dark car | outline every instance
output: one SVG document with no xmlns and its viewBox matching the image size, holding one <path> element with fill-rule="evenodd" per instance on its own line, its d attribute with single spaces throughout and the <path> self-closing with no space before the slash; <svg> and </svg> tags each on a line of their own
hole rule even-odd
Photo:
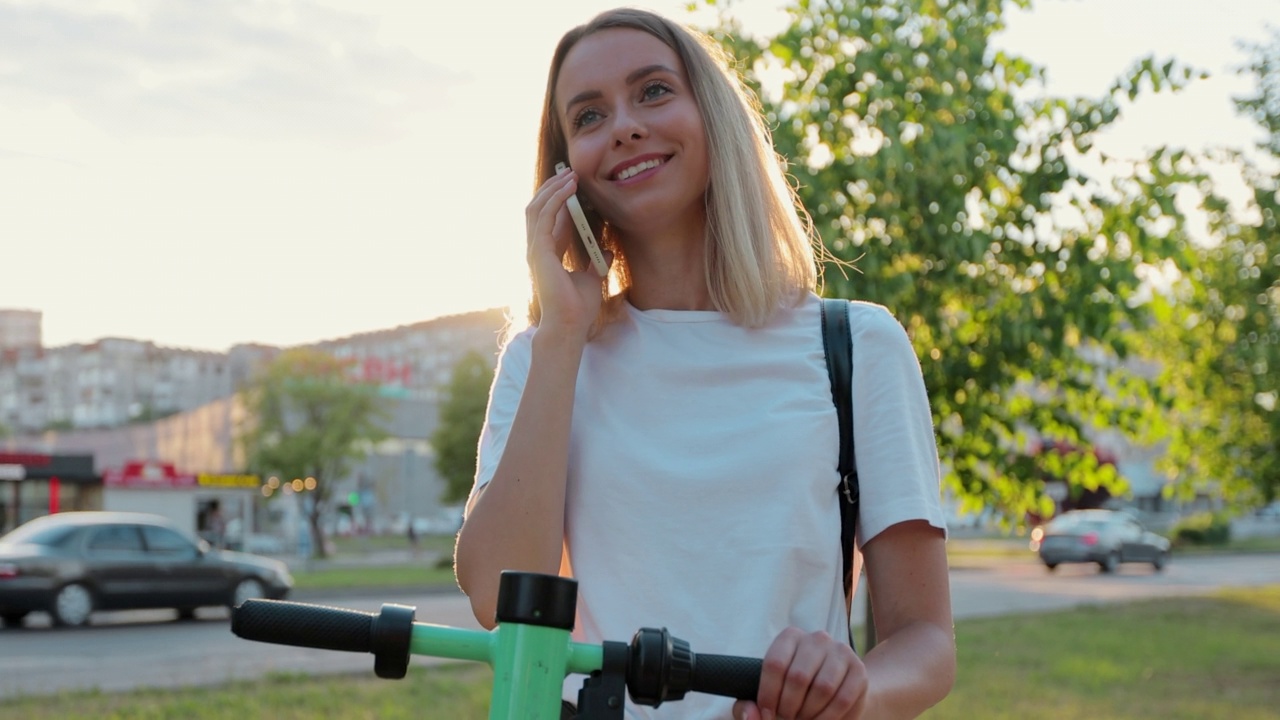
<svg viewBox="0 0 1280 720">
<path fill-rule="evenodd" d="M 207 606 L 235 606 L 250 598 L 284 599 L 294 582 L 284 562 L 239 552 L 213 550 L 203 541 L 183 532 L 163 516 L 139 513 L 105 512 L 67 512 L 33 519 L 0 538 L 0 620 L 6 626 L 19 626 L 31 611 L 46 611 L 56 626 L 86 625 L 92 613 L 99 610 L 174 608 L 182 618 L 193 617 L 196 608 Z"/>
<path fill-rule="evenodd" d="M 1097 563 L 1103 572 L 1114 572 L 1122 562 L 1150 563 L 1157 571 L 1163 569 L 1170 559 L 1170 540 L 1146 530 L 1136 518 L 1124 512 L 1098 509 L 1069 511 L 1053 519 L 1047 525 L 1032 532 L 1032 545 L 1047 568 L 1052 571 L 1061 563 Z"/>
</svg>

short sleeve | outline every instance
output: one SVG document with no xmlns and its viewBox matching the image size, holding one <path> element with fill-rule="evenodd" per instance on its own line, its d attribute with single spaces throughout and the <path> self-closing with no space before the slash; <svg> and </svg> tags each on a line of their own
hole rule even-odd
<svg viewBox="0 0 1280 720">
<path fill-rule="evenodd" d="M 860 546 L 892 525 L 909 520 L 923 520 L 947 532 L 940 497 L 940 469 L 931 411 L 920 365 L 904 328 L 882 305 L 854 301 L 849 308 L 853 355 L 852 399 L 854 443 L 860 495 L 858 534 Z"/>
<path fill-rule="evenodd" d="M 477 450 L 477 473 L 467 507 L 478 491 L 492 479 L 504 451 L 513 421 L 528 377 L 532 353 L 532 340 L 533 330 L 529 329 L 514 336 L 504 347 L 499 357 Z"/>
</svg>

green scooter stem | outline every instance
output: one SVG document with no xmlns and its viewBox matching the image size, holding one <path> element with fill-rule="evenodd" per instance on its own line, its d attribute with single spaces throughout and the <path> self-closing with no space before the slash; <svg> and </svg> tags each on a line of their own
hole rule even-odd
<svg viewBox="0 0 1280 720">
<path fill-rule="evenodd" d="M 506 571 L 501 574 L 496 611 L 496 643 L 492 657 L 494 680 L 490 713 L 491 720 L 515 717 L 515 710 L 532 720 L 558 720 L 561 694 L 568 663 L 570 636 L 576 616 L 577 582 L 571 579 L 553 575 Z"/>
</svg>

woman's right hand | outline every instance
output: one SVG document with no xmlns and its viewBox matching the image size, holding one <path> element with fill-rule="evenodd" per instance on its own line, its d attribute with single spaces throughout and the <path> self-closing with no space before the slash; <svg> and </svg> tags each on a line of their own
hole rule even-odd
<svg viewBox="0 0 1280 720">
<path fill-rule="evenodd" d="M 575 230 L 565 202 L 577 190 L 577 175 L 572 169 L 547 179 L 538 190 L 526 209 L 527 239 L 527 257 L 541 310 L 540 329 L 557 329 L 566 331 L 585 340 L 591 325 L 598 315 L 602 301 L 602 283 L 606 281 L 589 265 L 582 269 L 570 271 L 565 268 L 562 260 L 575 238 Z M 606 262 L 612 262 L 610 254 L 606 253 Z"/>
</svg>

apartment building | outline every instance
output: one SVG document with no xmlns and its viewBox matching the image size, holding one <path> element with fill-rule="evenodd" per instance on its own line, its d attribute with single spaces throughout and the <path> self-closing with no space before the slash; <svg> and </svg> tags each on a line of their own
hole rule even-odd
<svg viewBox="0 0 1280 720">
<path fill-rule="evenodd" d="M 449 316 L 391 329 L 359 334 L 340 339 L 320 342 L 311 346 L 352 362 L 352 373 L 355 378 L 381 385 L 385 394 L 416 400 L 434 402 L 438 399 L 442 388 L 449 381 L 453 367 L 466 353 L 479 352 L 492 362 L 496 359 L 501 334 L 507 323 L 503 310 L 493 310 Z"/>
<path fill-rule="evenodd" d="M 105 338 L 95 342 L 50 348 L 28 347 L 0 351 L 0 421 L 15 434 L 62 428 L 102 428 L 147 421 L 193 408 L 234 393 L 233 378 L 248 371 L 242 368 L 238 374 L 232 367 L 237 355 L 158 346 L 153 342 L 119 338 Z"/>
<path fill-rule="evenodd" d="M 34 310 L 12 309 L 0 309 L 0 351 L 28 348 L 38 348 L 42 346 L 42 312 Z"/>
<path fill-rule="evenodd" d="M 30 434 L 47 430 L 108 428 L 148 421 L 187 411 L 233 395 L 263 364 L 281 351 L 278 347 L 253 344 L 237 345 L 225 353 L 159 346 L 149 341 L 115 338 L 51 348 L 40 346 L 39 312 L 0 310 L 1 338 L 12 338 L 10 345 L 0 345 L 0 423 L 13 434 Z M 388 396 L 433 402 L 458 359 L 471 350 L 493 358 L 506 317 L 497 309 L 444 317 L 405 326 L 325 341 L 310 345 L 352 360 L 353 378 L 378 383 Z"/>
</svg>

